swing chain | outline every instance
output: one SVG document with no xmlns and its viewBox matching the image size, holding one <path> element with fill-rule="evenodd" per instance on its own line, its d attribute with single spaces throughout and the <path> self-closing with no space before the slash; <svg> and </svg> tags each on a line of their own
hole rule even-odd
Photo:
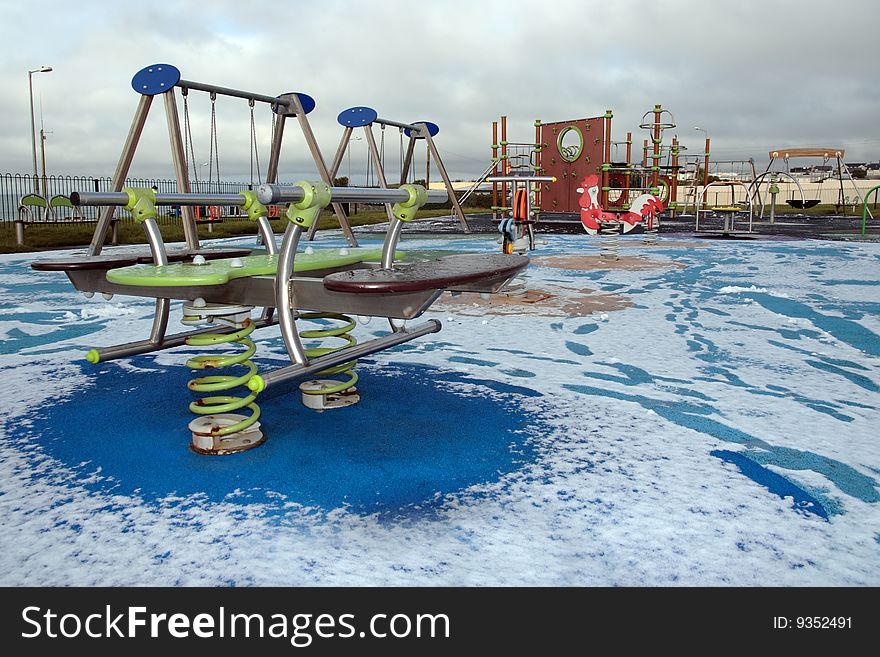
<svg viewBox="0 0 880 657">
<path fill-rule="evenodd" d="M 254 113 L 255 103 L 254 99 L 249 99 L 250 115 L 251 142 L 250 161 L 250 181 L 252 188 L 254 183 L 254 164 L 256 163 L 257 178 L 259 183 L 262 181 L 260 168 L 259 155 L 255 123 L 255 117 Z"/>
<path fill-rule="evenodd" d="M 381 123 L 380 146 L 379 161 L 380 167 L 384 174 L 385 166 L 385 135 L 386 125 Z"/>
<path fill-rule="evenodd" d="M 401 183 L 408 182 L 402 180 L 403 174 L 403 169 L 404 151 L 403 144 L 404 128 L 400 126 L 399 131 L 399 169 L 398 178 Z"/>
<path fill-rule="evenodd" d="M 194 151 L 188 101 L 188 87 L 182 87 L 181 92 L 183 99 L 184 127 L 184 155 L 185 165 L 188 175 L 192 175 L 193 181 L 198 190 L 198 167 L 194 165 L 196 160 Z"/>
<path fill-rule="evenodd" d="M 216 92 L 210 92 L 211 110 L 210 138 L 208 183 L 209 191 L 213 180 L 213 173 L 216 163 L 217 181 L 217 191 L 220 191 L 219 153 L 217 138 L 216 109 Z"/>
<path fill-rule="evenodd" d="M 368 150 L 366 161 L 366 175 L 365 175 L 367 187 L 371 187 L 375 186 L 373 183 L 373 159 L 371 155 Z"/>
</svg>

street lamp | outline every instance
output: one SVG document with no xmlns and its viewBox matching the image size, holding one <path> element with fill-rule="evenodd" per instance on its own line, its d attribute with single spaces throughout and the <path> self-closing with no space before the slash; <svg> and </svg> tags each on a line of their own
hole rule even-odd
<svg viewBox="0 0 880 657">
<path fill-rule="evenodd" d="M 52 67 L 44 65 L 37 69 L 28 71 L 29 92 L 30 100 L 31 123 L 32 135 L 32 148 L 33 172 L 35 188 L 35 193 L 40 191 L 36 188 L 38 176 L 37 168 L 36 145 L 36 138 L 35 121 L 33 96 L 32 77 L 33 73 L 47 73 L 53 71 Z"/>
<path fill-rule="evenodd" d="M 694 127 L 695 130 L 704 132 L 706 140 L 708 141 L 709 137 L 708 130 L 704 128 L 697 126 Z"/>
</svg>

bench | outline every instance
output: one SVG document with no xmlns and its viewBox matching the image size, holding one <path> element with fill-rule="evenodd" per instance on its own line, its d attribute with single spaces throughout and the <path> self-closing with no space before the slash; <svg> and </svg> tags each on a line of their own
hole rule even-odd
<svg viewBox="0 0 880 657">
<path fill-rule="evenodd" d="M 77 224 L 93 222 L 82 215 L 81 210 L 71 202 L 70 198 L 64 195 L 55 195 L 48 201 L 41 195 L 35 193 L 23 196 L 19 201 L 18 216 L 15 221 L 16 241 L 18 245 L 24 245 L 24 232 L 26 224 Z M 111 244 L 115 246 L 118 242 L 118 219 L 114 217 L 111 223 Z"/>
</svg>

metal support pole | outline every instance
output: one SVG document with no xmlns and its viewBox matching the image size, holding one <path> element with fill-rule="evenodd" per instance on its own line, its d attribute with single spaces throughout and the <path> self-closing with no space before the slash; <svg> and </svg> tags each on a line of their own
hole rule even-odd
<svg viewBox="0 0 880 657">
<path fill-rule="evenodd" d="M 45 150 L 45 132 L 43 128 L 40 129 L 40 143 L 41 165 L 41 172 L 42 194 L 44 198 L 48 201 L 49 197 L 47 186 L 47 184 Z"/>
<path fill-rule="evenodd" d="M 170 301 L 166 298 L 157 298 L 155 301 L 155 311 L 153 323 L 151 329 L 149 341 L 158 346 L 163 344 L 168 322 L 170 307 Z"/>
<path fill-rule="evenodd" d="M 170 302 L 168 298 L 156 298 L 155 303 L 155 309 L 153 322 L 150 333 L 149 342 L 154 345 L 159 346 L 163 344 L 168 322 L 170 307 Z M 167 253 L 158 226 L 153 218 L 147 218 L 143 224 L 146 235 L 151 251 L 154 265 L 163 266 L 168 264 Z"/>
<path fill-rule="evenodd" d="M 353 130 L 350 126 L 346 126 L 343 131 L 343 135 L 331 165 L 330 170 L 330 176 L 335 177 L 338 172 L 346 152 L 349 146 L 351 137 Z M 349 179 L 349 186 L 351 186 L 351 182 Z"/>
<path fill-rule="evenodd" d="M 440 331 L 442 327 L 440 322 L 432 319 L 411 329 L 405 329 L 350 347 L 345 348 L 318 358 L 314 359 L 307 364 L 296 364 L 259 374 L 265 388 L 297 378 L 303 377 L 348 361 L 355 360 L 409 341 L 427 334 Z"/>
<path fill-rule="evenodd" d="M 158 226 L 154 219 L 150 218 L 145 220 L 143 224 L 148 243 L 150 247 L 154 265 L 159 266 L 163 266 L 168 264 L 167 254 L 165 248 Z"/>
<path fill-rule="evenodd" d="M 880 184 L 868 190 L 864 197 L 862 213 L 861 236 L 864 237 L 866 233 L 867 218 L 870 213 L 868 206 L 868 200 L 872 191 L 876 197 L 874 203 L 876 207 L 878 190 L 880 192 Z"/>
<path fill-rule="evenodd" d="M 671 157 L 671 166 L 670 185 L 668 203 L 670 210 L 670 216 L 674 219 L 677 206 L 678 178 L 679 162 L 679 143 L 677 137 L 674 137 L 672 142 Z"/>
<path fill-rule="evenodd" d="M 277 183 L 279 163 L 286 116 L 283 114 L 276 114 L 269 161 L 268 164 L 266 180 L 267 183 Z"/>
<path fill-rule="evenodd" d="M 418 131 L 419 129 L 417 125 L 399 122 L 387 119 L 377 117 L 373 122 L 381 125 L 392 126 L 399 128 Z"/>
<path fill-rule="evenodd" d="M 33 96 L 32 76 L 34 71 L 29 71 L 28 76 L 31 122 L 32 144 L 33 168 L 33 176 L 34 192 L 38 194 L 39 190 L 37 180 L 38 173 L 37 168 L 36 143 L 36 139 L 35 118 Z"/>
<path fill-rule="evenodd" d="M 204 83 L 180 79 L 175 86 L 182 88 L 192 89 L 226 96 L 234 97 L 266 103 L 272 105 L 286 107 L 292 107 L 292 103 L 287 100 L 268 95 L 260 94 Z"/>
<path fill-rule="evenodd" d="M 328 186 L 333 186 L 333 181 L 330 176 L 319 147 L 312 131 L 305 112 L 297 95 L 290 94 L 290 108 L 294 111 L 320 176 Z M 347 240 L 352 247 L 358 246 L 357 240 L 353 233 L 341 204 L 333 201 L 332 206 L 334 213 Z"/>
<path fill-rule="evenodd" d="M 329 174 L 332 179 L 336 177 L 346 152 L 349 148 L 351 135 L 353 131 L 352 127 L 346 126 L 343 131 L 343 136 L 330 167 Z M 313 240 L 317 231 L 319 222 L 315 221 L 311 226 L 307 235 L 308 240 Z M 347 185 L 351 185 L 350 179 Z"/>
<path fill-rule="evenodd" d="M 401 185 L 406 183 L 412 163 L 415 147 L 415 141 L 414 132 L 411 131 L 407 149 L 401 173 L 400 183 Z"/>
<path fill-rule="evenodd" d="M 660 125 L 662 109 L 660 105 L 655 105 L 654 111 L 653 144 L 652 167 L 652 189 L 659 190 L 659 177 L 660 153 L 662 134 Z"/>
<path fill-rule="evenodd" d="M 381 203 L 405 202 L 411 198 L 407 189 L 388 188 L 330 187 L 330 193 L 338 202 Z M 242 194 L 165 194 L 157 193 L 155 197 L 155 206 L 241 205 L 246 201 Z M 260 202 L 266 205 L 303 201 L 305 194 L 301 186 L 296 185 L 292 186 L 263 183 L 255 191 Z M 71 203 L 80 206 L 125 206 L 128 202 L 128 195 L 124 192 L 80 192 L 76 191 L 71 193 Z M 445 203 L 448 199 L 448 192 L 444 190 L 429 190 L 427 194 L 427 203 Z"/>
<path fill-rule="evenodd" d="M 471 233 L 470 229 L 452 185 L 447 172 L 427 127 L 422 124 L 422 134 L 426 142 L 430 154 L 434 159 L 443 181 L 447 189 L 449 198 L 451 202 L 454 214 L 458 217 L 462 230 L 466 233 Z"/>
<path fill-rule="evenodd" d="M 509 166 L 507 150 L 507 116 L 501 115 L 501 139 L 500 146 L 501 176 L 509 176 Z M 501 199 L 502 205 L 507 206 L 507 187 L 506 183 L 502 183 L 501 192 Z M 503 210 L 500 215 L 504 216 Z"/>
<path fill-rule="evenodd" d="M 492 121 L 492 159 L 493 165 L 492 176 L 496 177 L 500 175 L 498 164 L 498 121 Z M 497 182 L 492 182 L 492 209 L 493 220 L 498 220 L 498 211 L 495 209 L 498 205 L 498 186 Z"/>
<path fill-rule="evenodd" d="M 626 189 L 623 193 L 622 198 L 623 205 L 629 204 L 629 200 L 631 183 L 632 133 L 631 131 L 627 132 L 626 141 L 626 168 L 624 176 L 625 185 Z"/>
<path fill-rule="evenodd" d="M 394 261 L 394 256 L 403 226 L 403 222 L 395 216 L 390 223 L 383 246 L 381 265 L 382 269 L 393 269 Z"/>
<path fill-rule="evenodd" d="M 306 365 L 308 360 L 296 329 L 294 316 L 295 310 L 291 310 L 290 294 L 291 290 L 291 278 L 294 272 L 294 260 L 298 243 L 302 233 L 302 227 L 289 222 L 285 231 L 277 267 L 275 287 L 276 298 L 275 302 L 282 337 L 291 360 L 300 365 Z"/>
<path fill-rule="evenodd" d="M 607 109 L 604 117 L 603 156 L 600 192 L 600 204 L 602 208 L 608 208 L 608 193 L 607 189 L 610 184 L 610 173 L 607 167 L 611 164 L 611 141 L 612 137 L 611 126 L 613 114 L 611 109 Z"/>
<path fill-rule="evenodd" d="M 163 94 L 166 118 L 171 148 L 172 159 L 178 191 L 182 193 L 188 193 L 190 189 L 184 146 L 181 134 L 179 119 L 174 92 L 173 88 Z M 181 212 L 181 218 L 187 247 L 194 250 L 200 247 L 194 213 L 192 207 L 182 207 Z"/>
<path fill-rule="evenodd" d="M 268 254 L 271 255 L 277 254 L 278 249 L 272 229 L 268 218 L 264 216 L 257 219 L 257 225 L 264 245 Z"/>
<path fill-rule="evenodd" d="M 392 188 L 330 187 L 331 197 L 340 202 L 374 203 L 399 202 L 404 202 L 410 199 L 410 195 L 406 189 Z M 259 186 L 257 190 L 258 199 L 265 204 L 296 202 L 303 200 L 304 196 L 303 189 L 299 186 L 291 186 L 270 184 L 266 183 Z M 448 200 L 448 192 L 441 190 L 429 190 L 427 194 L 427 203 L 442 203 Z M 157 204 L 163 204 L 171 195 L 157 195 Z M 109 198 L 110 195 L 101 195 L 102 198 Z"/>
<path fill-rule="evenodd" d="M 710 153 L 710 139 L 707 134 L 705 141 L 704 167 L 703 174 L 703 186 L 704 190 L 708 186 Z M 707 209 L 707 199 L 704 194 L 702 207 L 703 211 Z"/>
<path fill-rule="evenodd" d="M 556 178 L 552 176 L 501 176 L 497 177 L 491 177 L 487 178 L 487 181 L 492 182 L 509 182 L 513 183 L 520 182 L 552 182 L 556 181 Z"/>
<path fill-rule="evenodd" d="M 112 191 L 121 191 L 128 172 L 152 102 L 153 96 L 141 95 L 132 123 L 112 180 Z M 101 210 L 92 239 L 88 249 L 88 256 L 100 255 L 106 233 L 115 212 L 115 207 L 109 206 Z"/>
<path fill-rule="evenodd" d="M 381 158 L 373 134 L 371 125 L 365 125 L 364 130 L 370 156 L 373 162 L 373 167 L 376 172 L 380 187 L 384 189 L 388 188 L 387 182 L 383 168 Z M 389 222 L 393 222 L 395 218 L 393 213 L 391 204 L 386 202 L 384 205 Z"/>
<path fill-rule="evenodd" d="M 771 224 L 775 223 L 775 214 L 776 208 L 777 196 L 780 190 L 777 184 L 777 180 L 771 176 L 771 180 L 769 190 L 770 195 L 771 199 L 770 208 L 770 214 L 769 221 Z"/>
<path fill-rule="evenodd" d="M 542 152 L 543 150 L 541 140 L 541 123 L 540 119 L 535 119 L 535 164 L 534 171 L 535 175 L 540 175 L 543 169 L 542 164 Z M 534 198 L 535 216 L 536 220 L 539 220 L 542 207 L 542 188 L 539 182 L 535 187 Z"/>
<path fill-rule="evenodd" d="M 194 330 L 175 334 L 165 337 L 161 344 L 157 344 L 150 340 L 142 340 L 93 350 L 97 356 L 97 363 L 141 354 L 154 352 L 181 346 L 186 343 L 188 338 L 202 334 L 216 332 L 216 326 Z M 278 320 L 261 318 L 255 322 L 258 329 L 275 324 Z"/>
</svg>

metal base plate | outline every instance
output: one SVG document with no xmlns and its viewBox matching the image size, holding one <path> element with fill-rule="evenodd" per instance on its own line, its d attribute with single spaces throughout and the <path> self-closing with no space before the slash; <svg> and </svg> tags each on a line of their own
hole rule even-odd
<svg viewBox="0 0 880 657">
<path fill-rule="evenodd" d="M 189 423 L 188 427 L 192 433 L 191 451 L 205 455 L 225 455 L 241 452 L 259 446 L 267 439 L 260 429 L 260 423 L 256 422 L 245 430 L 224 436 L 212 436 L 210 431 L 235 424 L 247 418 L 243 415 L 226 413 L 220 414 L 200 416 Z"/>
<path fill-rule="evenodd" d="M 301 383 L 299 387 L 302 392 L 302 401 L 305 406 L 314 410 L 320 411 L 346 407 L 355 404 L 360 401 L 360 395 L 355 387 L 339 392 L 326 395 L 318 394 L 307 394 L 307 390 L 316 390 L 338 385 L 340 381 L 315 379 Z"/>
</svg>

